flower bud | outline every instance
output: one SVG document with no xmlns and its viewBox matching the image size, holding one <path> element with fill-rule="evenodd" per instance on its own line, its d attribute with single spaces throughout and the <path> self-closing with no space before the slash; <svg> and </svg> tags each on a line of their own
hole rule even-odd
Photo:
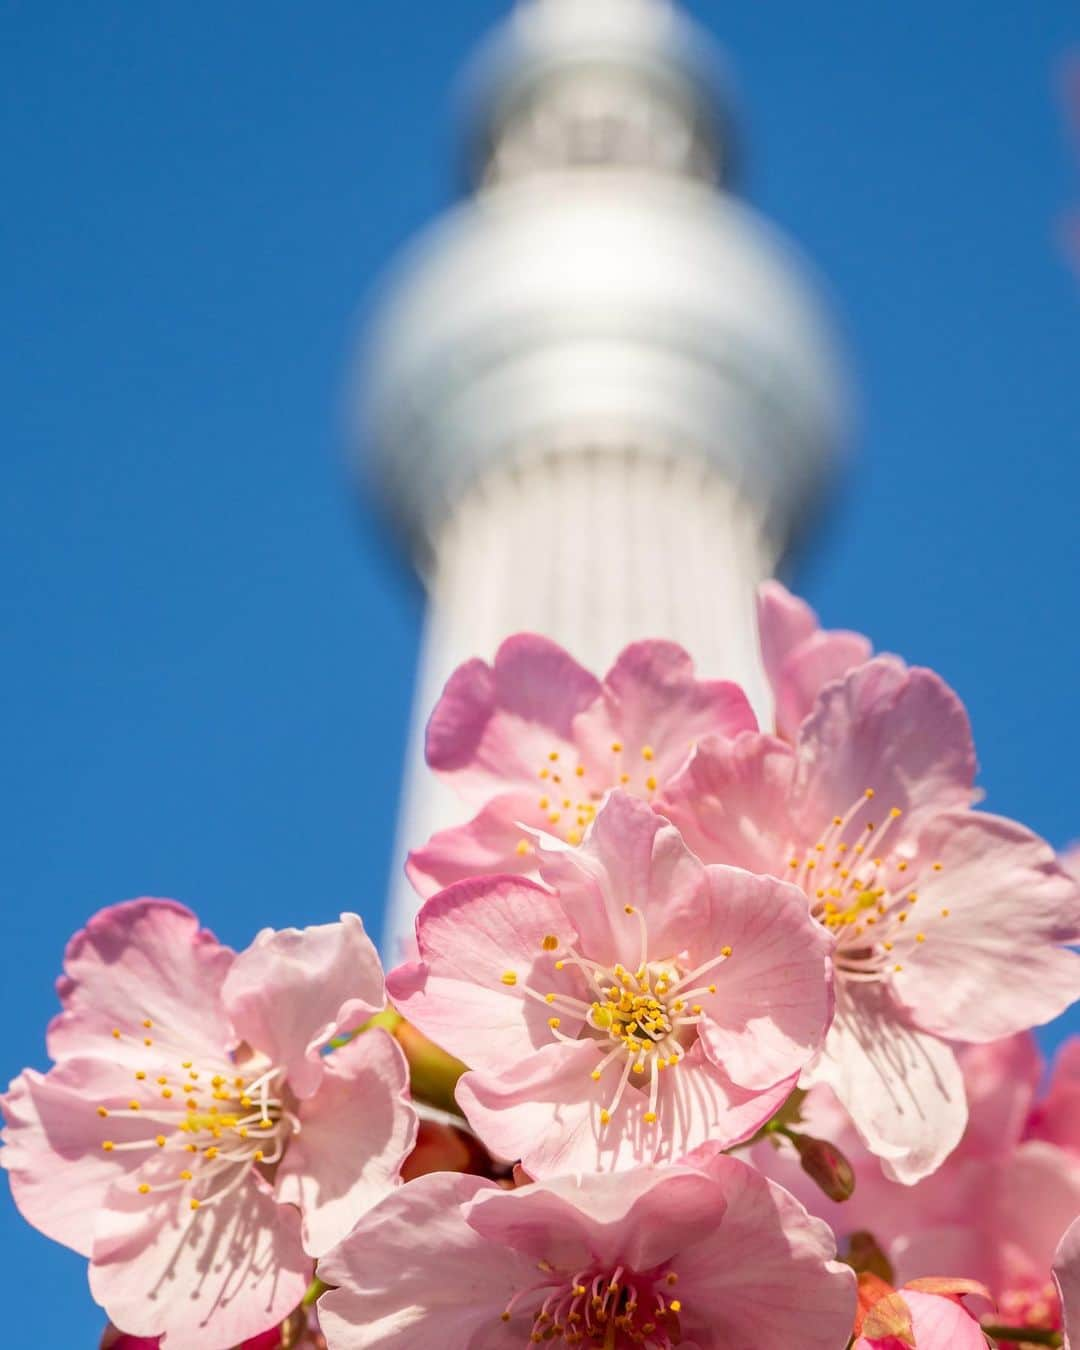
<svg viewBox="0 0 1080 1350">
<path fill-rule="evenodd" d="M 855 1174 L 846 1157 L 836 1146 L 827 1141 L 790 1131 L 788 1135 L 798 1152 L 802 1168 L 816 1183 L 828 1198 L 838 1203 L 850 1198 L 855 1188 Z"/>
</svg>

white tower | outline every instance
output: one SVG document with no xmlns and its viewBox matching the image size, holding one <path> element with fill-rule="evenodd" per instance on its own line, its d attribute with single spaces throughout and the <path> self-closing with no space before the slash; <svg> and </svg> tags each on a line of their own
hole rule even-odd
<svg viewBox="0 0 1080 1350">
<path fill-rule="evenodd" d="M 468 156 L 475 194 L 412 247 L 390 287 L 364 360 L 364 446 L 382 497 L 408 539 L 430 595 L 396 858 L 465 812 L 423 766 L 423 723 L 450 671 L 468 656 L 491 657 L 502 638 L 520 629 L 545 632 L 600 675 L 627 641 L 644 636 L 672 637 L 688 648 L 703 673 L 740 679 L 760 708 L 763 701 L 752 616 L 752 595 L 809 514 L 842 438 L 846 400 L 833 341 L 799 262 L 774 230 L 726 191 L 732 157 L 728 112 L 708 39 L 664 0 L 525 0 L 481 52 L 469 80 Z M 417 902 L 402 875 L 391 897 L 386 952 L 409 930 Z"/>
</svg>

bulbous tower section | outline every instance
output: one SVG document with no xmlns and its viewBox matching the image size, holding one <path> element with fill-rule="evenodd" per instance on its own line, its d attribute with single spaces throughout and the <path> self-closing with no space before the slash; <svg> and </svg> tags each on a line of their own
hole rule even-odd
<svg viewBox="0 0 1080 1350">
<path fill-rule="evenodd" d="M 730 192 L 734 140 L 721 63 L 705 36 L 665 0 L 525 0 L 482 49 L 466 78 L 465 157 L 472 180 L 471 196 L 410 248 L 395 270 L 369 336 L 361 374 L 363 455 L 384 503 L 406 536 L 431 595 L 396 859 L 464 812 L 422 766 L 423 722 L 453 666 L 474 655 L 490 658 L 504 635 L 525 629 L 547 633 L 600 675 L 625 643 L 643 636 L 667 636 L 687 646 L 703 673 L 739 679 L 761 706 L 763 695 L 753 621 L 753 594 L 808 516 L 845 437 L 845 382 L 829 325 L 793 248 Z M 417 902 L 403 878 L 391 902 L 387 955 L 408 932 Z"/>
</svg>

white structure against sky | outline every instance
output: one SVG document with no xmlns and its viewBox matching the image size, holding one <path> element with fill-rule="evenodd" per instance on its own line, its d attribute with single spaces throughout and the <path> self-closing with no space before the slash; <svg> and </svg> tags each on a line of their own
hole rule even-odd
<svg viewBox="0 0 1080 1350">
<path fill-rule="evenodd" d="M 751 597 L 809 513 L 842 437 L 846 404 L 834 344 L 799 263 L 770 227 L 730 194 L 731 136 L 718 62 L 703 34 L 664 0 L 525 0 L 481 52 L 468 83 L 467 151 L 474 193 L 409 252 L 387 293 L 365 357 L 364 443 L 380 492 L 407 538 L 430 595 L 396 857 L 465 814 L 451 793 L 422 768 L 423 723 L 450 671 L 468 656 L 491 658 L 503 636 L 526 628 L 553 636 L 599 675 L 634 637 L 665 635 L 686 645 L 703 673 L 740 679 L 762 703 Z M 391 897 L 386 949 L 410 930 L 417 901 L 403 876 Z"/>
</svg>

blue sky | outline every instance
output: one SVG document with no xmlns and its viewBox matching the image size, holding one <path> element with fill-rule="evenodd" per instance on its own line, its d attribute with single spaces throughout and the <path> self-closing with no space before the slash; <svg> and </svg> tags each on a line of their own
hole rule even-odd
<svg viewBox="0 0 1080 1350">
<path fill-rule="evenodd" d="M 350 906 L 377 925 L 386 881 L 422 598 L 391 546 L 354 498 L 342 457 L 342 395 L 355 312 L 394 248 L 450 199 L 449 84 L 466 50 L 505 8 L 494 0 L 321 0 L 320 4 L 13 0 L 4 8 L 5 209 L 0 218 L 8 355 L 0 371 L 5 527 L 0 543 L 7 656 L 3 666 L 5 979 L 0 984 L 0 1078 L 44 1059 L 42 1039 L 65 937 L 97 906 L 142 892 L 188 901 L 224 939 L 242 945 L 257 926 L 323 920 Z M 1064 0 L 1043 0 L 1036 9 L 1001 3 L 727 5 L 692 6 L 728 49 L 739 81 L 751 199 L 798 240 L 828 279 L 856 361 L 863 410 L 858 457 L 795 576 L 829 622 L 866 630 L 882 646 L 942 670 L 972 708 L 990 808 L 1021 817 L 1059 845 L 1080 834 L 1078 674 L 1080 667 L 1080 286 L 1055 247 L 1055 223 L 1080 190 L 1053 90 L 1054 68 L 1080 37 L 1076 10 Z M 93 1343 L 100 1320 L 86 1293 L 82 1261 L 35 1236 L 5 1202 L 0 1209 L 5 1284 L 26 1294 L 39 1348 Z"/>
</svg>

